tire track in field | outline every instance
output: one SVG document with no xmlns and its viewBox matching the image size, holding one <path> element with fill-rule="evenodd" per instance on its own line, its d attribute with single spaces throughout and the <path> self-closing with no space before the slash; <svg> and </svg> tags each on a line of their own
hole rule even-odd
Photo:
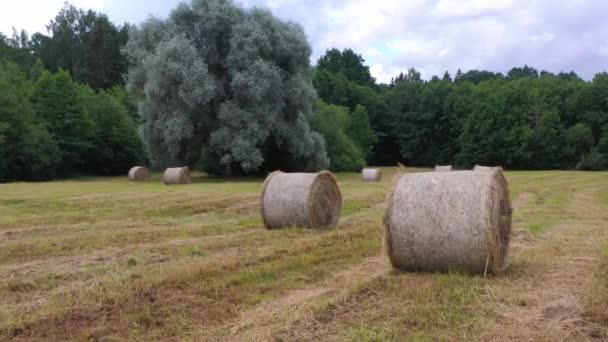
<svg viewBox="0 0 608 342">
<path fill-rule="evenodd" d="M 258 341 L 271 340 L 276 328 L 283 327 L 291 322 L 304 318 L 312 314 L 311 308 L 315 301 L 322 298 L 330 303 L 338 301 L 347 296 L 350 290 L 358 284 L 365 283 L 390 272 L 391 268 L 386 256 L 381 255 L 367 258 L 355 265 L 337 273 L 319 284 L 308 288 L 291 291 L 284 295 L 269 302 L 261 304 L 255 307 L 242 312 L 238 321 L 231 323 L 229 341 Z"/>
<path fill-rule="evenodd" d="M 493 323 L 485 333 L 479 336 L 479 340 L 527 340 L 544 341 L 567 340 L 608 340 L 608 328 L 590 322 L 586 319 L 584 307 L 585 295 L 594 279 L 593 274 L 598 262 L 599 254 L 599 244 L 608 238 L 608 216 L 597 214 L 603 212 L 601 207 L 593 200 L 594 193 L 590 191 L 575 193 L 567 210 L 576 213 L 576 219 L 563 221 L 546 233 L 528 249 L 515 254 L 514 270 L 504 277 L 489 280 L 486 288 L 496 307 L 496 316 Z"/>
</svg>

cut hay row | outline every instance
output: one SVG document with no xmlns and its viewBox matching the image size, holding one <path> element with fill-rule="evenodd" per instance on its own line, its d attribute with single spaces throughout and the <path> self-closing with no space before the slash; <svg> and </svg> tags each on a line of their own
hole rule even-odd
<svg viewBox="0 0 608 342">
<path fill-rule="evenodd" d="M 150 173 L 148 169 L 146 167 L 140 166 L 135 166 L 129 170 L 128 176 L 128 180 L 138 182 L 144 181 L 148 181 L 150 177 Z"/>
<path fill-rule="evenodd" d="M 269 229 L 293 226 L 311 228 L 330 228 L 336 225 L 340 216 L 342 204 L 342 198 L 340 190 L 332 173 L 327 171 L 322 171 L 318 173 L 285 173 L 277 171 L 270 174 L 264 182 L 260 200 L 260 207 L 263 223 Z"/>
<path fill-rule="evenodd" d="M 451 165 L 447 165 L 443 166 L 439 165 L 436 165 L 434 169 L 435 172 L 444 172 L 453 171 L 453 166 Z"/>
<path fill-rule="evenodd" d="M 376 169 L 366 168 L 362 170 L 362 181 L 365 182 L 377 182 L 381 181 L 382 175 L 382 173 L 380 169 Z"/>
<path fill-rule="evenodd" d="M 187 184 L 191 183 L 190 172 L 189 167 L 177 167 L 173 168 L 167 168 L 163 175 L 163 180 L 166 185 L 183 184 Z"/>
<path fill-rule="evenodd" d="M 399 269 L 411 271 L 437 271 L 462 270 L 474 273 L 501 273 L 507 264 L 509 239 L 511 227 L 511 209 L 507 182 L 501 170 L 496 168 L 490 172 L 484 171 L 464 171 L 406 174 L 401 176 L 388 200 L 384 222 L 387 251 L 392 264 Z"/>
</svg>

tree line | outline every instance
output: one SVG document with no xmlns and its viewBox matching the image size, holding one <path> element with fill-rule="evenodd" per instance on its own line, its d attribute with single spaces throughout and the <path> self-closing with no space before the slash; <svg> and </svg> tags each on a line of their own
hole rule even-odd
<svg viewBox="0 0 608 342">
<path fill-rule="evenodd" d="M 442 77 L 434 76 L 428 81 L 422 80 L 419 72 L 411 69 L 394 77 L 389 85 L 379 85 L 369 81 L 369 73 L 361 57 L 350 50 L 339 51 L 332 49 L 320 60 L 313 80 L 320 98 L 326 102 L 352 109 L 361 105 L 368 109 L 371 125 L 378 138 L 369 161 L 374 164 L 392 164 L 397 159 L 409 165 L 425 166 L 448 163 L 468 168 L 475 164 L 498 165 L 515 169 L 573 169 L 596 170 L 608 168 L 608 72 L 597 73 L 591 82 L 584 81 L 573 72 L 554 74 L 527 66 L 513 68 L 505 75 L 488 71 L 473 70 L 463 73 L 459 70 L 453 79 L 447 71 Z"/>
<path fill-rule="evenodd" d="M 79 10 L 67 4 L 49 24 L 49 37 L 38 32 L 30 38 L 26 32 L 16 33 L 10 38 L 0 34 L 0 181 L 31 180 L 44 180 L 81 174 L 96 174 L 105 175 L 122 174 L 135 163 L 145 161 L 145 147 L 137 132 L 137 113 L 124 88 L 122 78 L 127 66 L 120 49 L 126 42 L 126 30 L 111 23 L 106 16 L 95 12 Z"/>
<path fill-rule="evenodd" d="M 337 171 L 358 171 L 367 164 L 428 166 L 447 163 L 469 168 L 473 164 L 501 165 L 513 169 L 574 169 L 598 170 L 608 168 L 608 73 L 600 72 L 590 81 L 583 80 L 573 72 L 554 74 L 527 66 L 512 68 L 506 75 L 483 70 L 457 71 L 453 78 L 448 72 L 425 81 L 414 68 L 395 76 L 388 85 L 376 82 L 361 55 L 349 49 L 330 49 L 311 67 L 311 49 L 301 25 L 279 20 L 266 9 L 246 9 L 224 0 L 194 0 L 189 4 L 179 4 L 166 19 L 151 18 L 140 25 L 114 25 L 105 14 L 81 10 L 67 4 L 47 26 L 48 34 L 15 32 L 12 37 L 0 36 L 0 181 L 38 180 L 84 173 L 101 174 L 121 174 L 135 163 L 147 163 L 156 168 L 186 164 L 214 174 L 233 175 L 259 173 L 279 169 L 290 171 L 310 171 L 328 168 Z"/>
</svg>

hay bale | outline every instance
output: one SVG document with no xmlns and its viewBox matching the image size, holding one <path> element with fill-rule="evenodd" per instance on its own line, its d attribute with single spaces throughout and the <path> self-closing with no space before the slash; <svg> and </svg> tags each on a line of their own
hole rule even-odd
<svg viewBox="0 0 608 342">
<path fill-rule="evenodd" d="M 163 180 L 166 185 L 179 184 L 187 184 L 191 183 L 189 168 L 187 167 L 177 167 L 173 168 L 167 168 L 163 175 Z"/>
<path fill-rule="evenodd" d="M 382 173 L 380 169 L 376 169 L 366 168 L 362 170 L 362 181 L 365 182 L 378 182 L 380 181 L 382 177 Z"/>
<path fill-rule="evenodd" d="M 491 171 L 498 168 L 501 169 L 503 168 L 499 166 L 494 167 L 490 166 L 484 166 L 476 164 L 473 169 L 473 171 Z"/>
<path fill-rule="evenodd" d="M 260 199 L 261 215 L 265 226 L 270 229 L 292 226 L 311 228 L 331 228 L 337 224 L 341 213 L 342 200 L 340 191 L 336 180 L 331 172 L 327 171 L 316 173 L 285 173 L 277 171 L 270 174 L 265 181 Z"/>
<path fill-rule="evenodd" d="M 145 167 L 141 166 L 135 166 L 130 169 L 128 173 L 128 178 L 130 181 L 134 181 L 138 182 L 143 181 L 148 181 L 150 178 L 150 174 L 149 170 Z"/>
<path fill-rule="evenodd" d="M 512 213 L 507 183 L 501 169 L 489 171 L 456 171 L 447 173 L 421 173 L 401 175 L 388 199 L 384 218 L 385 236 L 388 255 L 395 268 L 411 271 L 435 271 L 462 270 L 474 273 L 501 273 L 507 265 Z"/>
<path fill-rule="evenodd" d="M 436 165 L 434 169 L 435 172 L 444 172 L 453 171 L 453 169 L 452 165 L 446 165 L 444 166 Z"/>
</svg>

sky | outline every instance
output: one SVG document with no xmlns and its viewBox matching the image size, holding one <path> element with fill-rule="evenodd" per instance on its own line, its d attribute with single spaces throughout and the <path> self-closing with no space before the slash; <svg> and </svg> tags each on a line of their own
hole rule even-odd
<svg viewBox="0 0 608 342">
<path fill-rule="evenodd" d="M 608 70 L 608 0 L 594 0 L 559 1 L 553 0 L 234 0 L 245 7 L 266 7 L 282 19 L 296 22 L 304 27 L 313 50 L 312 64 L 329 48 L 350 48 L 363 56 L 373 76 L 385 83 L 400 72 L 414 66 L 426 80 L 447 71 L 454 75 L 459 67 L 463 70 L 480 69 L 506 73 L 513 66 L 529 65 L 541 70 L 556 72 L 573 70 L 589 81 L 596 73 Z M 12 36 L 12 26 L 32 33 L 38 31 L 46 32 L 45 25 L 60 9 L 64 0 L 4 0 L 0 12 L 0 31 Z M 179 0 L 71 0 L 76 7 L 89 8 L 105 13 L 116 23 L 139 23 L 149 16 L 166 17 Z"/>
</svg>

